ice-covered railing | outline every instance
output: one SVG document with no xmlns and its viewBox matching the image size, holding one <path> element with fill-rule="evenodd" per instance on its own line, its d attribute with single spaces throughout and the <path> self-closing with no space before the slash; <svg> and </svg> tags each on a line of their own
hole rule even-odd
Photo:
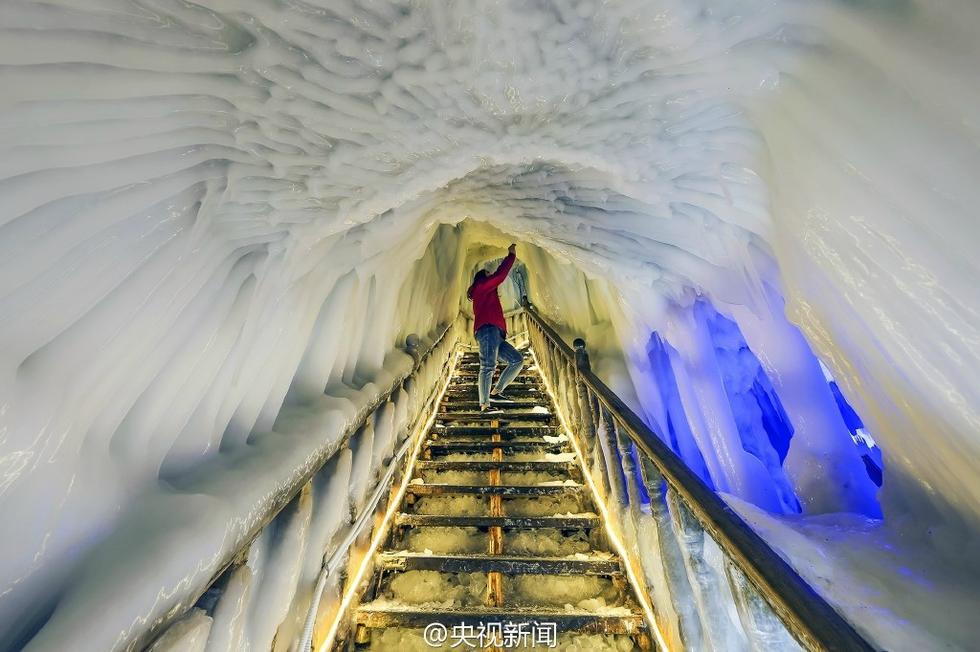
<svg viewBox="0 0 980 652">
<path fill-rule="evenodd" d="M 261 456 L 227 463 L 226 474 L 254 477 L 252 484 L 205 478 L 217 490 L 206 495 L 200 487 L 176 492 L 161 512 L 157 530 L 141 545 L 132 544 L 133 528 L 145 529 L 146 523 L 137 522 L 120 534 L 120 543 L 139 549 L 107 556 L 98 563 L 94 587 L 66 600 L 28 645 L 27 650 L 218 650 L 290 650 L 301 638 L 313 596 L 322 593 L 318 614 L 328 614 L 337 607 L 339 572 L 322 587 L 316 584 L 327 559 L 342 569 L 353 537 L 345 537 L 363 513 L 375 511 L 371 501 L 404 440 L 429 413 L 461 332 L 462 320 L 456 319 L 443 329 L 426 349 L 410 342 L 407 351 L 415 361 L 410 369 L 379 384 L 379 390 L 363 402 L 342 432 L 313 433 L 310 450 L 265 451 L 276 458 L 274 468 L 285 467 L 278 458 L 293 462 L 283 477 L 276 477 L 273 488 L 265 487 Z M 220 486 L 231 486 L 245 504 L 256 505 L 255 511 L 242 515 L 228 513 L 235 501 L 221 493 Z"/>
<path fill-rule="evenodd" d="M 874 649 L 685 464 L 662 440 L 591 371 L 584 341 L 576 338 L 573 350 L 525 299 L 524 304 L 529 339 L 562 417 L 582 448 L 587 466 L 644 575 L 658 625 L 665 639 L 672 640 L 690 650 L 820 650 L 869 650 Z"/>
</svg>

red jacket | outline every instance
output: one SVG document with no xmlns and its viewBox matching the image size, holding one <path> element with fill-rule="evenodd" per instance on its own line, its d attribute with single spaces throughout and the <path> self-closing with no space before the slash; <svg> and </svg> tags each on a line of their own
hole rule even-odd
<svg viewBox="0 0 980 652">
<path fill-rule="evenodd" d="M 492 324 L 498 327 L 506 334 L 506 324 L 497 291 L 497 287 L 505 280 L 516 259 L 516 254 L 510 253 L 502 262 L 495 272 L 473 282 L 468 291 L 467 295 L 473 303 L 474 318 L 474 332 L 484 325 Z"/>
</svg>

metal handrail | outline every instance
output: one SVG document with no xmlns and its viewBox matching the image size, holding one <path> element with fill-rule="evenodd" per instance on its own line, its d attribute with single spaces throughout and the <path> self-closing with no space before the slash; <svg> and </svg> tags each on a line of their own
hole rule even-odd
<svg viewBox="0 0 980 652">
<path fill-rule="evenodd" d="M 573 350 L 547 321 L 538 314 L 526 297 L 522 302 L 528 319 L 537 327 L 575 371 L 576 377 L 613 416 L 639 451 L 653 463 L 669 486 L 683 501 L 705 531 L 711 535 L 729 558 L 745 575 L 794 637 L 805 648 L 812 650 L 857 650 L 866 651 L 875 649 L 808 584 L 730 507 L 713 491 L 601 380 L 589 368 L 583 342 L 580 351 Z"/>
<path fill-rule="evenodd" d="M 347 535 L 329 556 L 325 556 L 317 580 L 297 650 L 310 650 L 320 602 L 328 579 L 335 573 L 350 552 L 350 548 L 361 534 L 368 522 L 376 516 L 376 512 L 381 499 L 390 486 L 395 476 L 396 471 L 406 471 L 401 467 L 404 457 L 415 442 L 413 437 L 406 437 L 399 448 L 389 460 L 386 472 L 377 482 L 372 496 L 362 508 L 354 523 L 349 527 Z M 419 423 L 423 423 L 429 413 L 436 410 L 439 391 L 437 386 L 427 399 L 411 430 L 415 430 Z"/>
<path fill-rule="evenodd" d="M 387 389 L 376 396 L 374 400 L 359 409 L 337 444 L 319 458 L 283 492 L 277 498 L 254 527 L 239 540 L 234 552 L 226 556 L 216 571 L 201 590 L 193 592 L 191 606 L 230 569 L 236 566 L 244 560 L 244 553 L 256 538 L 291 502 L 323 467 L 366 422 L 368 418 L 387 402 L 406 382 L 416 375 L 452 329 L 455 321 L 450 321 L 425 351 L 418 356 L 413 365 L 411 370 L 393 380 Z M 137 638 L 136 647 L 140 649 L 145 648 L 171 624 L 188 609 L 171 610 L 166 618 L 162 619 L 146 630 Z"/>
</svg>

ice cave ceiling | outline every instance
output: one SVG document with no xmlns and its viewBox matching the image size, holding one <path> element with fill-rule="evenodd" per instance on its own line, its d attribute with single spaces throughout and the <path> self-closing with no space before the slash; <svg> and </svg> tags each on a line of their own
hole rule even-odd
<svg viewBox="0 0 980 652">
<path fill-rule="evenodd" d="M 684 330 L 677 312 L 703 296 L 762 347 L 785 336 L 784 310 L 835 377 L 882 447 L 887 472 L 880 500 L 887 521 L 910 536 L 930 538 L 946 556 L 976 554 L 980 529 L 980 296 L 978 292 L 980 133 L 980 6 L 971 1 L 519 0 L 428 2 L 417 0 L 11 0 L 0 5 L 0 512 L 20 533 L 0 542 L 0 629 L 17 620 L 25 604 L 45 601 L 79 554 L 105 536 L 131 497 L 272 429 L 283 404 L 322 396 L 325 386 L 369 380 L 408 333 L 426 333 L 456 313 L 471 268 L 516 239 L 526 254 L 533 296 L 547 314 L 626 360 L 621 371 L 610 356 L 609 373 L 642 400 L 649 333 Z"/>
</svg>

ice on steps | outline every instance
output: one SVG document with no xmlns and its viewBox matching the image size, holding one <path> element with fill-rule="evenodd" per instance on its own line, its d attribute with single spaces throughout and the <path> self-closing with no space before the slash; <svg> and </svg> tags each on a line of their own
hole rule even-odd
<svg viewBox="0 0 980 652">
<path fill-rule="evenodd" d="M 525 461 L 570 462 L 576 458 L 574 452 L 553 453 L 549 453 L 541 451 L 531 451 L 529 452 L 520 452 L 505 454 L 504 461 Z"/>
<path fill-rule="evenodd" d="M 487 575 L 483 573 L 446 573 L 424 570 L 414 570 L 395 574 L 382 598 L 371 604 L 394 607 L 412 605 L 417 607 L 442 608 L 475 607 L 483 604 L 487 588 Z M 433 600 L 434 596 L 440 599 Z"/>
<path fill-rule="evenodd" d="M 629 615 L 629 609 L 622 607 L 623 596 L 620 591 L 608 578 L 590 575 L 561 576 L 557 575 L 519 575 L 504 577 L 504 590 L 505 602 L 509 606 L 563 607 L 567 609 L 579 609 L 597 613 L 621 615 Z"/>
<path fill-rule="evenodd" d="M 482 496 L 459 494 L 446 494 L 440 495 L 423 496 L 416 501 L 413 511 L 418 514 L 437 515 L 454 515 L 481 516 L 489 514 L 489 503 L 487 498 Z"/>
<path fill-rule="evenodd" d="M 563 496 L 538 496 L 522 498 L 513 498 L 504 501 L 504 510 L 507 516 L 540 517 L 569 513 L 580 513 L 584 512 L 582 501 L 578 496 L 571 495 Z"/>
<path fill-rule="evenodd" d="M 544 483 L 548 483 L 565 480 L 565 474 L 561 473 L 554 473 L 547 471 L 526 471 L 522 472 L 504 471 L 501 475 L 502 484 L 520 486 L 532 486 Z"/>
<path fill-rule="evenodd" d="M 435 470 L 426 470 L 422 472 L 422 478 L 426 484 L 474 485 L 484 485 L 488 484 L 489 480 L 488 474 L 484 471 Z"/>
<path fill-rule="evenodd" d="M 407 549 L 413 552 L 422 552 L 429 551 L 434 554 L 469 554 L 486 552 L 488 545 L 488 540 L 486 535 L 475 528 L 469 527 L 422 527 L 410 529 L 406 537 Z"/>
<path fill-rule="evenodd" d="M 565 535 L 560 530 L 553 528 L 542 528 L 533 530 L 521 530 L 505 533 L 504 549 L 507 554 L 552 557 L 562 557 L 577 553 L 587 553 L 595 547 L 588 537 L 582 532 L 575 532 Z"/>
<path fill-rule="evenodd" d="M 452 453 L 439 456 L 434 458 L 440 461 L 455 462 L 470 462 L 489 461 L 492 459 L 492 455 L 489 451 L 485 453 Z"/>
</svg>

